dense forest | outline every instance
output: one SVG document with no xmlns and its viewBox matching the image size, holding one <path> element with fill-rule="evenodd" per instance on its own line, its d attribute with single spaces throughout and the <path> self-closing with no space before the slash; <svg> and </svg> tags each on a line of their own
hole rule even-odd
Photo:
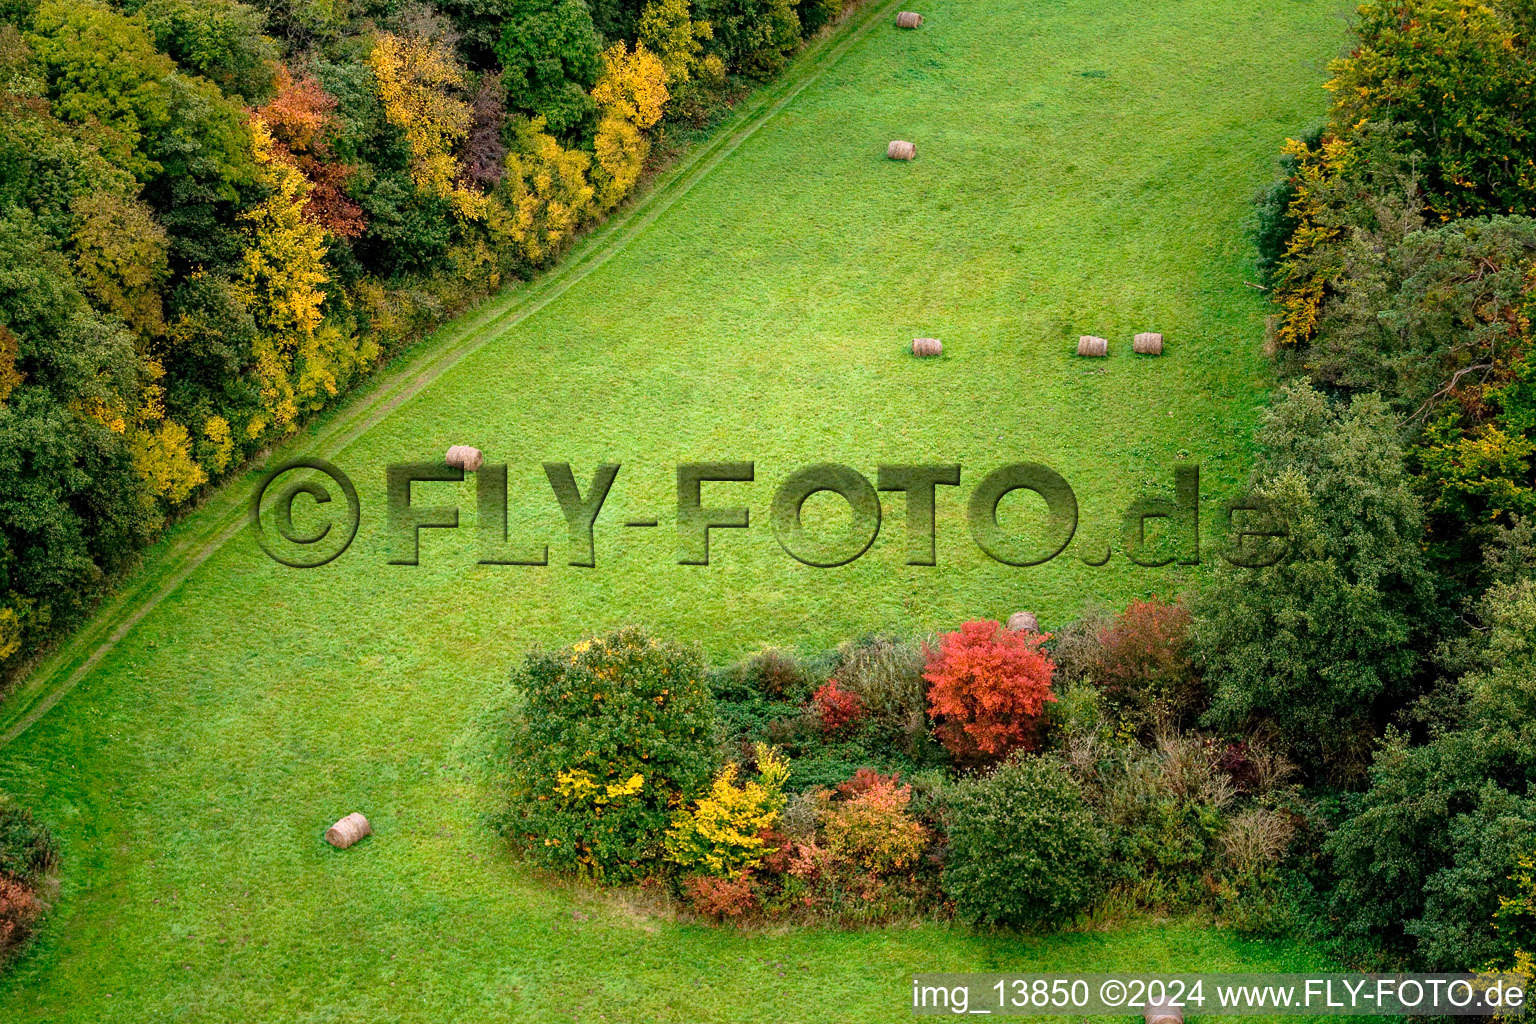
<svg viewBox="0 0 1536 1024">
<path fill-rule="evenodd" d="M 509 280 L 548 265 L 579 232 L 620 205 L 654 160 L 653 145 L 700 128 L 750 80 L 774 75 L 802 40 L 841 14 L 845 0 L 354 0 L 44 0 L 0 0 L 0 670 L 20 664 L 39 639 L 75 620 L 142 544 L 213 481 L 292 431 L 406 341 Z"/>
<path fill-rule="evenodd" d="M 1193 634 L 1213 696 L 1205 721 L 1226 729 L 1242 723 L 1276 733 L 1331 809 L 1328 832 L 1309 861 L 1321 935 L 1398 961 L 1450 970 L 1530 963 L 1536 941 L 1532 865 L 1536 860 L 1536 346 L 1536 7 L 1528 0 L 1374 0 L 1358 9 L 1351 50 L 1331 65 L 1332 110 L 1325 126 L 1285 146 L 1286 176 L 1260 200 L 1259 252 L 1276 302 L 1267 342 L 1288 382 L 1272 402 L 1252 485 L 1283 508 L 1295 541 L 1291 559 L 1254 577 L 1225 574 L 1198 598 Z"/>
</svg>

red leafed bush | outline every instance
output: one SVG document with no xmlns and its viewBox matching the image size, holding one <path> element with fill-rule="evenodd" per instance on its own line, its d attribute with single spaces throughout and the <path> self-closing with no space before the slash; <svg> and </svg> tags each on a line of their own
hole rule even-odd
<svg viewBox="0 0 1536 1024">
<path fill-rule="evenodd" d="M 1191 617 L 1185 605 L 1148 600 L 1131 602 L 1122 615 L 1100 633 L 1097 681 L 1105 696 L 1114 704 L 1149 725 L 1177 725 L 1196 716 L 1200 710 L 1201 686 L 1190 656 L 1189 630 Z"/>
<path fill-rule="evenodd" d="M 1041 649 L 1049 634 L 1007 630 L 995 620 L 965 622 L 959 630 L 941 635 L 938 648 L 924 646 L 927 663 L 924 677 L 930 684 L 927 696 L 930 714 L 938 723 L 936 733 L 947 748 L 961 761 L 983 761 L 1001 758 L 1016 749 L 1034 747 L 1044 706 L 1056 699 L 1050 689 L 1055 665 Z"/>
<path fill-rule="evenodd" d="M 0 952 L 25 938 L 41 911 L 41 905 L 30 887 L 19 880 L 0 873 Z"/>
<path fill-rule="evenodd" d="M 836 864 L 832 853 L 812 842 L 794 842 L 788 866 L 787 873 L 797 878 L 808 881 L 814 881 L 830 875 L 835 871 Z"/>
<path fill-rule="evenodd" d="M 755 909 L 758 904 L 751 884 L 750 871 L 735 879 L 711 876 L 694 876 L 684 880 L 682 887 L 694 911 L 698 914 L 720 920 L 742 918 Z"/>
<path fill-rule="evenodd" d="M 794 844 L 788 836 L 776 829 L 764 829 L 759 831 L 758 836 L 763 842 L 763 854 L 761 866 L 765 871 L 774 874 L 782 874 L 787 872 L 794 852 Z"/>
<path fill-rule="evenodd" d="M 863 701 L 856 693 L 842 689 L 835 678 L 830 680 L 813 694 L 813 702 L 824 733 L 831 735 L 849 730 L 863 719 L 865 712 Z"/>
</svg>

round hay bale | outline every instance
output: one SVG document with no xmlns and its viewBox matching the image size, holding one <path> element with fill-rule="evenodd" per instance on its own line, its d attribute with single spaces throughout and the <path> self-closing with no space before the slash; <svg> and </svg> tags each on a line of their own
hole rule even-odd
<svg viewBox="0 0 1536 1024">
<path fill-rule="evenodd" d="M 1077 350 L 1077 355 L 1087 357 L 1103 357 L 1107 356 L 1108 343 L 1106 339 L 1099 337 L 1087 335 L 1082 335 L 1079 340 Z"/>
<path fill-rule="evenodd" d="M 912 343 L 912 351 L 915 356 L 922 357 L 936 357 L 941 355 L 943 350 L 941 340 L 933 338 L 915 338 Z"/>
<path fill-rule="evenodd" d="M 1161 355 L 1163 350 L 1163 337 L 1161 333 L 1145 332 L 1134 335 L 1133 350 L 1136 354 L 1153 355 Z"/>
<path fill-rule="evenodd" d="M 483 456 L 480 450 L 471 446 L 455 445 L 446 450 L 445 461 L 449 466 L 469 471 L 477 471 L 483 466 Z"/>
<path fill-rule="evenodd" d="M 1034 614 L 1026 611 L 1012 613 L 1007 621 L 1006 628 L 1011 631 L 1039 632 L 1038 620 Z"/>
<path fill-rule="evenodd" d="M 354 812 L 337 821 L 325 832 L 325 840 L 334 847 L 344 850 L 372 833 L 370 824 L 364 815 Z"/>
<path fill-rule="evenodd" d="M 914 12 L 899 12 L 896 19 L 896 24 L 898 28 L 909 29 L 915 29 L 921 26 L 923 20 L 922 15 Z"/>
<path fill-rule="evenodd" d="M 1181 1007 L 1166 1005 L 1168 1001 L 1166 996 L 1156 1000 L 1149 998 L 1144 1010 L 1144 1018 L 1145 1024 L 1183 1024 L 1184 1020 L 1183 1011 Z"/>
<path fill-rule="evenodd" d="M 907 161 L 915 158 L 915 144 L 907 141 L 893 140 L 888 145 L 887 155 L 889 159 Z"/>
</svg>

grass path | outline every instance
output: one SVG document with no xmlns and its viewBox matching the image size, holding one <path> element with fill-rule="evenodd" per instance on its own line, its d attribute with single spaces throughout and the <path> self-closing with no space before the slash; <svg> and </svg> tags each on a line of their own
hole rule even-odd
<svg viewBox="0 0 1536 1024">
<path fill-rule="evenodd" d="M 1333 0 L 1239 9 L 1210 0 L 935 0 L 921 32 L 891 29 L 892 4 L 876 5 L 806 54 L 549 276 L 507 292 L 437 333 L 279 453 L 330 457 L 358 483 L 364 518 L 354 547 L 326 568 L 300 573 L 269 562 L 244 530 L 245 505 L 259 468 L 167 533 L 129 583 L 0 709 L 0 783 L 60 826 L 69 864 L 59 907 L 43 937 L 0 983 L 0 1019 L 21 1021 L 886 1020 L 902 1015 L 903 974 L 922 969 L 1299 966 L 1306 953 L 1176 925 L 1034 939 L 984 938 L 937 926 L 863 933 L 801 932 L 752 938 L 648 918 L 543 885 L 509 862 L 481 819 L 494 804 L 475 761 L 477 721 L 521 651 L 633 620 L 731 657 L 764 643 L 824 644 L 867 629 L 923 629 L 1030 606 L 1051 626 L 1086 603 L 1177 588 L 1186 574 L 1081 560 L 1137 492 L 1168 482 L 1175 459 L 1199 460 L 1211 496 L 1241 480 L 1268 371 L 1256 348 L 1264 307 L 1241 282 L 1252 260 L 1241 230 L 1249 195 L 1271 176 L 1277 141 L 1320 115 L 1319 70 L 1342 36 Z M 880 539 L 858 563 L 826 571 L 792 563 L 766 528 L 772 486 L 794 467 L 844 461 L 872 478 L 881 462 L 961 461 L 965 487 L 940 493 L 938 568 L 904 566 L 901 502 L 888 502 Z M 435 457 L 451 442 L 473 442 L 511 465 L 513 536 L 551 544 L 547 568 L 476 565 L 473 483 L 420 485 L 416 501 L 460 506 L 462 528 L 426 534 L 419 568 L 387 566 L 382 479 L 386 463 Z M 965 529 L 962 498 L 987 469 L 1022 458 L 1049 462 L 1070 479 L 1085 513 L 1081 547 L 1047 566 L 1018 570 L 985 560 Z M 753 528 L 716 533 L 711 567 L 677 566 L 672 465 L 700 459 L 755 459 L 756 483 L 707 485 L 706 504 L 750 504 Z M 624 464 L 597 528 L 598 568 L 568 567 L 564 527 L 538 464 L 570 459 L 583 486 L 597 461 Z M 319 842 L 325 824 L 353 808 L 369 812 L 379 835 L 344 855 Z M 1170 336 L 1163 360 L 1132 358 L 1129 334 L 1156 325 Z M 1078 332 L 1111 337 L 1110 359 L 1078 362 L 1069 353 Z M 915 334 L 943 337 L 946 357 L 918 363 L 902 351 Z M 920 159 L 904 166 L 879 158 L 890 137 L 914 138 Z M 838 509 L 816 497 L 806 515 L 836 525 Z M 1004 521 L 1024 525 L 1030 510 L 1008 498 Z M 637 532 L 619 524 L 645 515 L 662 528 Z"/>
</svg>

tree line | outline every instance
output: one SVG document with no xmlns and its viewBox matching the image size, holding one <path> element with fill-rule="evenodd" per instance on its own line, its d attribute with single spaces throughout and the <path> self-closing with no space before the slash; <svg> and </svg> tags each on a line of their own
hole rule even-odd
<svg viewBox="0 0 1536 1024">
<path fill-rule="evenodd" d="M 1276 735 L 1332 809 L 1328 830 L 1303 872 L 1316 933 L 1365 957 L 1448 970 L 1531 964 L 1536 928 L 1530 894 L 1530 862 L 1536 854 L 1536 401 L 1536 6 L 1530 0 L 1372 0 L 1358 9 L 1350 50 L 1331 65 L 1332 108 L 1325 125 L 1284 147 L 1285 176 L 1260 199 L 1259 252 L 1275 304 L 1267 344 L 1285 378 L 1262 429 L 1253 486 L 1284 510 L 1295 542 L 1290 560 L 1254 575 L 1222 569 L 1196 603 L 1192 629 L 1199 663 L 1212 690 L 1208 726 L 1261 728 Z"/>
</svg>

